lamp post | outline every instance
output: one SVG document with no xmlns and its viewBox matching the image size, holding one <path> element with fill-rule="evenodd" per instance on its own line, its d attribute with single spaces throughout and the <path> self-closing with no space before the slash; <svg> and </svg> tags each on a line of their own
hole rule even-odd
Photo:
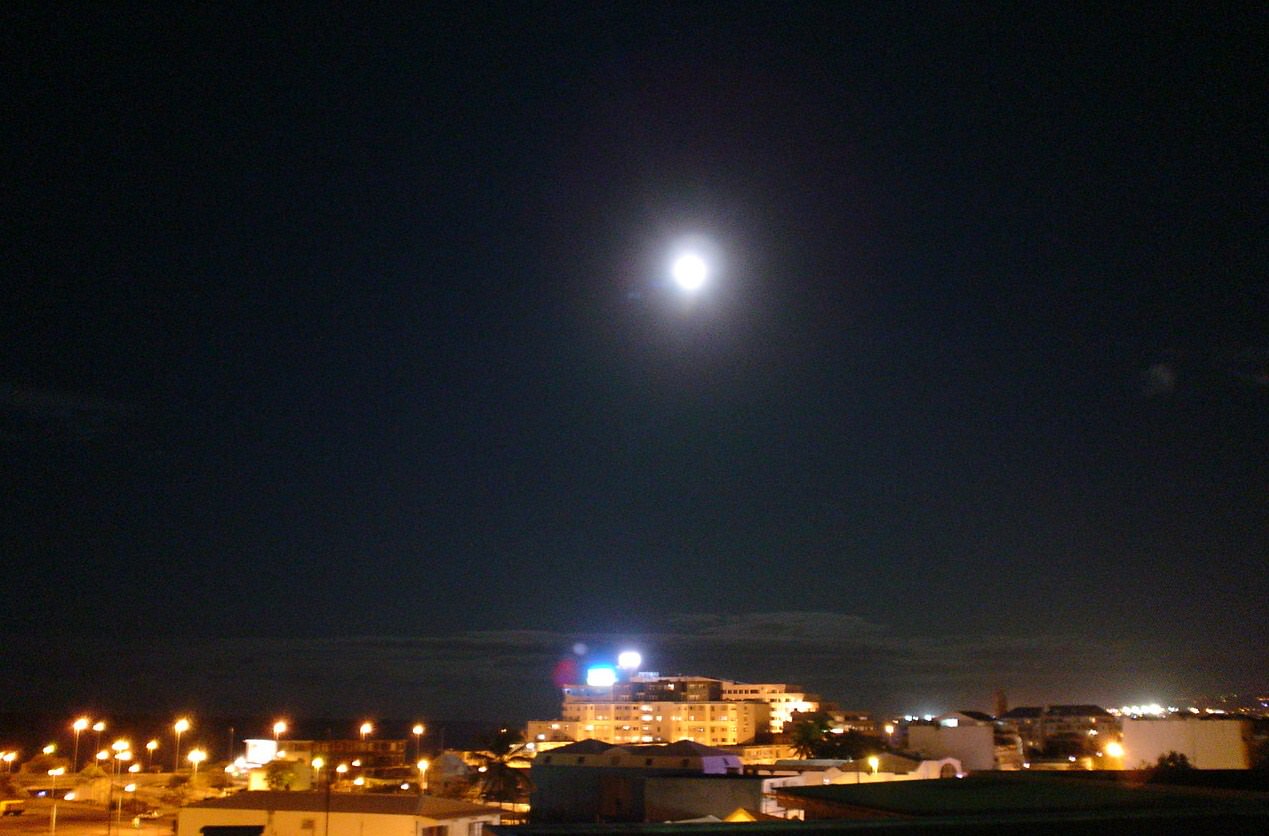
<svg viewBox="0 0 1269 836">
<path fill-rule="evenodd" d="M 190 728 L 190 721 L 186 718 L 179 718 L 173 726 L 175 737 L 174 773 L 179 772 L 180 752 L 180 739 L 182 734 Z"/>
<path fill-rule="evenodd" d="M 105 721 L 96 721 L 91 727 L 96 736 L 94 748 L 101 750 L 101 735 L 106 727 Z"/>
<path fill-rule="evenodd" d="M 65 767 L 58 767 L 53 769 L 49 769 L 48 773 L 52 780 L 52 785 L 51 796 L 53 801 L 50 821 L 50 834 L 56 834 L 57 814 L 57 778 L 66 772 Z"/>
<path fill-rule="evenodd" d="M 147 769 L 152 771 L 153 765 L 153 756 L 155 751 L 159 746 L 157 739 L 152 739 L 147 742 L 145 747 L 147 750 Z"/>
<path fill-rule="evenodd" d="M 111 745 L 115 752 L 113 758 L 111 778 L 108 797 L 107 810 L 107 832 L 110 833 L 111 821 L 109 813 L 116 776 L 122 774 L 124 762 L 131 761 L 133 756 L 127 741 L 121 739 Z M 121 811 L 122 800 L 122 795 L 117 803 Z M 99 759 L 103 754 L 109 755 L 104 752 L 98 754 Z"/>
<path fill-rule="evenodd" d="M 195 748 L 189 752 L 187 758 L 193 766 L 193 773 L 196 777 L 199 765 L 207 759 L 208 755 L 203 749 Z"/>
<path fill-rule="evenodd" d="M 11 773 L 12 771 L 12 764 L 16 758 L 18 753 L 15 751 L 7 751 L 0 755 L 0 759 L 4 762 L 6 768 L 6 772 Z"/>
<path fill-rule="evenodd" d="M 426 759 L 419 759 L 416 765 L 419 773 L 420 794 L 425 794 L 427 789 L 427 770 L 430 762 Z"/>
<path fill-rule="evenodd" d="M 132 795 L 130 810 L 135 810 L 135 794 L 137 787 L 137 783 L 128 783 L 123 788 L 124 793 Z M 119 807 L 117 825 L 122 832 L 122 826 L 121 822 L 122 816 L 122 807 L 123 799 L 121 796 Z"/>
<path fill-rule="evenodd" d="M 414 755 L 417 760 L 420 756 L 420 745 L 421 737 L 425 730 L 425 726 L 421 723 L 417 723 L 412 727 L 412 732 L 415 737 L 416 742 Z"/>
<path fill-rule="evenodd" d="M 72 727 L 74 734 L 74 742 L 72 764 L 72 771 L 77 773 L 79 769 L 78 760 L 78 752 L 81 733 L 89 727 L 89 721 L 87 717 L 81 717 L 73 722 Z"/>
<path fill-rule="evenodd" d="M 282 720 L 278 720 L 273 724 L 272 729 L 275 742 L 275 752 L 278 746 L 280 735 L 286 732 L 288 728 L 286 721 Z"/>
<path fill-rule="evenodd" d="M 359 728 L 361 740 L 364 742 L 369 734 L 370 734 L 375 730 L 371 722 L 365 720 Z"/>
</svg>

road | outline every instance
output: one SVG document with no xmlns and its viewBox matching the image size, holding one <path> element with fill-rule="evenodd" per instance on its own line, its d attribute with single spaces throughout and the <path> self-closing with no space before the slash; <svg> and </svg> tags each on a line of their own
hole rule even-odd
<svg viewBox="0 0 1269 836">
<path fill-rule="evenodd" d="M 109 832 L 123 836 L 171 836 L 175 828 L 175 815 L 171 814 L 155 819 L 142 819 L 135 828 L 132 819 L 124 816 L 121 828 L 113 816 L 108 823 L 104 808 L 99 805 L 77 802 L 58 801 L 57 806 L 56 836 L 103 836 Z M 12 834 L 39 834 L 47 836 L 51 833 L 50 820 L 52 802 L 45 799 L 32 798 L 26 800 L 26 810 L 22 816 L 0 816 L 0 836 Z"/>
</svg>

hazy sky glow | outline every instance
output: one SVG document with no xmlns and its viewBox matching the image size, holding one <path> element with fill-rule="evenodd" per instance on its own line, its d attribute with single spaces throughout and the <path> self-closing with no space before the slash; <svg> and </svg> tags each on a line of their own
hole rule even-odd
<svg viewBox="0 0 1269 836">
<path fill-rule="evenodd" d="M 1025 700 L 1139 701 L 1265 685 L 1269 536 L 1269 341 L 1266 312 L 1264 6 L 1097 10 L 1085 7 L 541 3 L 382 11 L 165 5 L 7 6 L 2 15 L 6 79 L 0 379 L 0 548 L 6 556 L 3 663 L 17 706 L 234 703 L 224 711 L 461 712 L 495 720 L 552 706 L 552 668 L 578 641 L 607 653 L 631 641 L 656 670 L 796 682 L 857 708 L 988 707 L 996 687 Z M 691 251 L 703 264 L 676 277 L 673 259 Z M 474 683 L 459 702 L 442 677 Z"/>
</svg>

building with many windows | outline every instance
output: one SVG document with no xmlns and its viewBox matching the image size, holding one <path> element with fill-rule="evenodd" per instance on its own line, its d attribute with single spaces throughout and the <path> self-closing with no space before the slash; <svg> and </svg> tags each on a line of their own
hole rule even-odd
<svg viewBox="0 0 1269 836">
<path fill-rule="evenodd" d="M 741 694 L 734 689 L 740 684 L 705 677 L 663 676 L 653 673 L 638 673 L 624 681 L 604 686 L 569 685 L 564 687 L 561 717 L 557 720 L 531 720 L 526 726 L 526 738 L 530 741 L 550 741 L 595 739 L 614 744 L 656 743 L 686 740 L 710 746 L 729 746 L 747 743 L 772 729 L 772 697 L 777 695 L 772 689 L 784 686 L 746 686 L 754 689 L 767 688 L 767 693 Z"/>
<path fill-rule="evenodd" d="M 805 692 L 800 686 L 781 683 L 749 683 L 722 681 L 721 699 L 735 701 L 745 701 L 760 700 L 771 706 L 770 731 L 777 734 L 783 732 L 785 724 L 791 722 L 795 713 L 810 713 L 820 709 L 820 699 L 818 695 Z"/>
</svg>

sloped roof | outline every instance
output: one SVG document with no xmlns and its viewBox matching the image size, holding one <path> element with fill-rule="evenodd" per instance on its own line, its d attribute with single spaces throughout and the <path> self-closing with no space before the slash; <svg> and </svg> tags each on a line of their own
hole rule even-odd
<svg viewBox="0 0 1269 836">
<path fill-rule="evenodd" d="M 585 739 L 565 745 L 547 750 L 543 754 L 576 754 L 580 755 L 601 754 L 617 747 L 612 744 L 593 739 Z"/>
<path fill-rule="evenodd" d="M 1046 716 L 1112 716 L 1107 710 L 1099 706 L 1091 704 L 1072 704 L 1070 705 L 1053 705 L 1042 707 L 1035 706 L 1023 707 L 1016 707 L 1001 715 L 999 719 L 1038 719 L 1042 713 Z"/>
<path fill-rule="evenodd" d="M 983 712 L 972 710 L 960 710 L 957 713 L 971 718 L 978 721 L 985 722 L 992 722 L 995 718 L 990 715 Z"/>
<path fill-rule="evenodd" d="M 1075 704 L 1071 705 L 1054 705 L 1048 707 L 1046 713 L 1050 715 L 1063 716 L 1111 716 L 1107 710 L 1099 706 L 1090 704 Z"/>
<path fill-rule="evenodd" d="M 338 792 L 328 794 L 320 791 L 242 791 L 226 797 L 210 799 L 186 805 L 190 808 L 206 808 L 230 810 L 276 810 L 308 812 L 357 813 L 420 816 L 433 819 L 459 818 L 501 813 L 497 808 L 437 797 L 399 794 L 346 793 Z"/>
<path fill-rule="evenodd" d="M 678 757 L 728 757 L 735 758 L 736 756 L 726 751 L 687 740 L 681 740 L 666 744 L 653 744 L 621 747 L 624 751 L 634 754 L 649 756 Z"/>
<path fill-rule="evenodd" d="M 1000 716 L 1000 719 L 1036 719 L 1040 716 L 1041 708 L 1033 706 L 1025 707 L 1020 706 L 1011 709 Z"/>
</svg>

